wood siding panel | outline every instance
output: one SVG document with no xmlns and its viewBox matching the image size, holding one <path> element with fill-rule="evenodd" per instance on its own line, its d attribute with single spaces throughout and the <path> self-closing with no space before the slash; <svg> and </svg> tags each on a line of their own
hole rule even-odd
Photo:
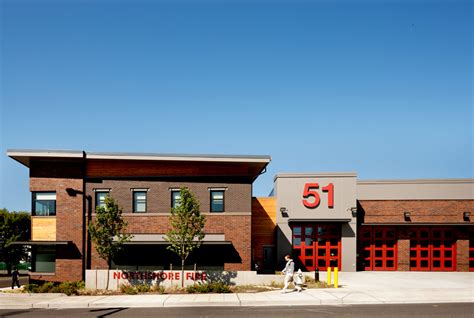
<svg viewBox="0 0 474 318">
<path fill-rule="evenodd" d="M 34 241 L 56 241 L 56 217 L 32 217 L 31 235 L 32 235 L 31 239 Z"/>
<path fill-rule="evenodd" d="M 272 197 L 262 197 L 258 198 L 252 198 L 252 240 L 253 262 L 261 267 L 263 266 L 263 246 L 270 245 L 275 245 L 276 212 L 276 198 Z"/>
</svg>

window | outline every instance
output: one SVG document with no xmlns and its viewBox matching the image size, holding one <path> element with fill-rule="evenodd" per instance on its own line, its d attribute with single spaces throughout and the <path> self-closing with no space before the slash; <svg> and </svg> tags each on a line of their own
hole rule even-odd
<svg viewBox="0 0 474 318">
<path fill-rule="evenodd" d="M 211 204 L 211 212 L 223 212 L 224 210 L 224 191 L 212 191 L 210 192 Z"/>
<path fill-rule="evenodd" d="M 147 204 L 147 192 L 145 191 L 133 191 L 133 212 L 137 212 L 138 213 L 142 212 L 146 212 Z"/>
<path fill-rule="evenodd" d="M 52 216 L 56 215 L 56 192 L 34 192 L 33 195 L 33 208 L 32 208 L 34 216 Z"/>
<path fill-rule="evenodd" d="M 96 207 L 105 207 L 105 200 L 106 196 L 110 193 L 107 191 L 96 191 L 95 197 L 96 199 Z"/>
<path fill-rule="evenodd" d="M 179 206 L 180 200 L 180 191 L 174 190 L 172 191 L 171 192 L 171 207 L 173 208 L 177 208 Z"/>
<path fill-rule="evenodd" d="M 36 250 L 34 257 L 34 264 L 33 271 L 40 273 L 55 273 L 56 250 L 55 246 L 46 246 L 37 246 L 35 250 Z"/>
</svg>

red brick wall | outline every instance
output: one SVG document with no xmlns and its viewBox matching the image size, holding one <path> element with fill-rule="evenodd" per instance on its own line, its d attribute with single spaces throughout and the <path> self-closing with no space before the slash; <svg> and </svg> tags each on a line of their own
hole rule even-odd
<svg viewBox="0 0 474 318">
<path fill-rule="evenodd" d="M 245 183 L 226 183 L 192 182 L 176 182 L 154 181 L 106 180 L 86 183 L 86 193 L 92 197 L 92 207 L 96 207 L 94 189 L 109 188 L 111 189 L 110 195 L 114 198 L 123 209 L 123 213 L 132 213 L 133 197 L 132 188 L 148 188 L 147 199 L 147 213 L 169 213 L 171 206 L 171 195 L 170 188 L 187 187 L 193 192 L 200 203 L 200 208 L 201 212 L 210 212 L 210 192 L 208 188 L 227 188 L 224 196 L 225 212 L 251 212 L 251 184 Z"/>
<path fill-rule="evenodd" d="M 226 263 L 224 266 L 225 270 L 250 270 L 251 264 L 251 252 L 250 248 L 251 236 L 251 218 L 250 213 L 247 215 L 228 215 L 224 214 L 206 214 L 206 225 L 204 229 L 205 233 L 214 234 L 225 234 L 225 241 L 231 241 L 234 247 L 238 253 L 241 259 L 241 263 Z M 168 229 L 168 215 L 124 214 L 124 219 L 128 222 L 127 233 L 136 234 L 149 234 L 166 233 Z M 106 262 L 98 257 L 94 247 L 92 245 L 91 254 L 91 268 L 107 268 Z"/>
<path fill-rule="evenodd" d="M 411 213 L 411 219 L 410 223 L 466 223 L 463 218 L 463 212 L 469 211 L 474 212 L 474 200 L 372 200 L 358 201 L 364 215 L 363 223 L 405 223 L 404 212 L 407 211 Z M 471 217 L 470 223 L 474 225 L 474 218 Z"/>
<path fill-rule="evenodd" d="M 83 223 L 83 197 L 80 193 L 73 197 L 66 192 L 67 187 L 82 192 L 83 190 L 83 179 L 53 178 L 30 177 L 30 191 L 56 191 L 56 241 L 71 241 L 71 245 L 57 247 L 56 269 L 54 275 L 41 276 L 33 275 L 30 277 L 34 279 L 56 281 L 62 281 L 69 280 L 71 281 L 83 279 L 82 263 L 83 241 L 82 235 L 83 231 L 82 225 Z"/>
</svg>

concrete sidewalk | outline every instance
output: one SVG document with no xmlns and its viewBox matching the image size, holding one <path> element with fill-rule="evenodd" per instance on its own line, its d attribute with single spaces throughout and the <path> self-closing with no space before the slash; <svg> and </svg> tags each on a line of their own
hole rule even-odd
<svg viewBox="0 0 474 318">
<path fill-rule="evenodd" d="M 314 305 L 376 304 L 417 303 L 439 303 L 474 302 L 474 273 L 432 273 L 410 272 L 359 272 L 357 273 L 340 273 L 341 288 L 309 289 L 300 293 L 292 292 L 284 294 L 279 291 L 273 291 L 258 293 L 220 294 L 135 295 L 97 296 L 67 296 L 60 294 L 16 294 L 0 293 L 0 309 L 55 308 L 110 308 L 133 307 L 173 307 L 206 306 L 267 306 Z"/>
</svg>

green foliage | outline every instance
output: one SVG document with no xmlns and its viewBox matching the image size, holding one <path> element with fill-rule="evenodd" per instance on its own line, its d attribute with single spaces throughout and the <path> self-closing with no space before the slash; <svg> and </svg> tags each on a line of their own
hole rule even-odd
<svg viewBox="0 0 474 318">
<path fill-rule="evenodd" d="M 113 198 L 107 195 L 105 199 L 105 207 L 96 206 L 96 220 L 88 226 L 89 231 L 92 241 L 95 245 L 96 250 L 100 257 L 107 261 L 108 264 L 121 249 L 123 244 L 131 239 L 130 235 L 124 233 L 128 223 L 122 219 L 122 210 L 118 205 Z"/>
<path fill-rule="evenodd" d="M 74 281 L 72 282 L 64 282 L 60 283 L 57 287 L 57 292 L 63 293 L 69 296 L 72 295 L 78 295 L 80 290 L 82 290 L 86 287 L 83 281 Z"/>
<path fill-rule="evenodd" d="M 29 213 L 25 212 L 10 212 L 6 209 L 0 209 L 0 261 L 5 262 L 9 275 L 11 272 L 11 268 L 16 265 L 22 260 L 27 260 L 28 250 L 27 246 L 13 245 L 9 245 L 16 241 L 26 241 L 30 239 L 31 221 L 31 217 Z"/>
<path fill-rule="evenodd" d="M 161 285 L 157 284 L 156 284 L 152 286 L 150 291 L 152 292 L 156 292 L 160 294 L 164 294 L 165 292 L 165 287 Z"/>
<path fill-rule="evenodd" d="M 55 283 L 51 282 L 45 282 L 44 284 L 39 287 L 38 292 L 41 293 L 54 293 L 59 292 Z"/>
<path fill-rule="evenodd" d="M 33 293 L 63 293 L 69 296 L 72 295 L 78 295 L 80 291 L 85 288 L 85 283 L 82 281 L 73 281 L 71 282 L 64 282 L 60 283 L 54 282 L 46 282 L 41 285 L 35 284 L 27 284 L 23 287 L 24 292 Z"/>
<path fill-rule="evenodd" d="M 135 287 L 138 293 L 143 293 L 150 292 L 151 288 L 149 284 L 144 283 L 142 284 L 136 285 Z"/>
<path fill-rule="evenodd" d="M 166 248 L 177 254 L 182 259 L 182 271 L 184 271 L 184 263 L 192 251 L 200 246 L 204 237 L 203 229 L 206 221 L 205 216 L 200 214 L 200 206 L 198 201 L 190 190 L 184 187 L 180 189 L 180 199 L 177 207 L 171 209 L 170 224 L 170 229 L 166 234 L 165 238 L 171 245 Z"/>
<path fill-rule="evenodd" d="M 138 293 L 137 289 L 134 286 L 126 284 L 122 284 L 121 286 L 120 284 L 120 291 L 123 293 L 130 295 L 134 295 Z"/>
<path fill-rule="evenodd" d="M 39 286 L 36 284 L 27 284 L 23 286 L 23 290 L 24 292 L 33 293 L 37 293 L 39 289 Z"/>
<path fill-rule="evenodd" d="M 214 283 L 198 284 L 190 286 L 189 285 L 186 289 L 187 293 L 230 293 L 232 292 L 230 286 L 225 284 L 221 282 L 216 282 Z"/>
</svg>

